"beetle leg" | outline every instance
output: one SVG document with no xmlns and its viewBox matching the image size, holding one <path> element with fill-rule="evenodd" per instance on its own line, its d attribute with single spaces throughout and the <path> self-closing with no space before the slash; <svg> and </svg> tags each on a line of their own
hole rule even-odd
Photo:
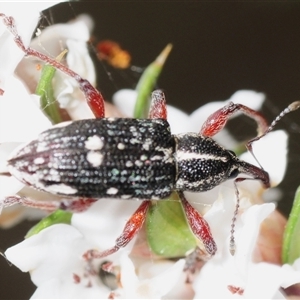
<svg viewBox="0 0 300 300">
<path fill-rule="evenodd" d="M 139 207 L 130 218 L 125 225 L 122 233 L 116 240 L 115 245 L 111 248 L 101 252 L 97 250 L 90 250 L 84 253 L 83 257 L 87 260 L 102 258 L 112 254 L 116 252 L 121 248 L 125 247 L 136 235 L 142 227 L 146 217 L 147 213 L 149 207 L 151 202 L 147 200 L 142 202 L 142 203 Z"/>
<path fill-rule="evenodd" d="M 0 201 L 0 210 L 4 208 L 18 204 L 22 205 L 22 206 L 34 208 L 50 212 L 52 212 L 58 209 L 74 212 L 82 212 L 88 209 L 97 199 L 88 198 L 84 198 L 64 199 L 60 201 L 44 201 L 32 199 L 25 197 L 23 197 L 16 195 L 12 196 L 9 196 Z"/>
<path fill-rule="evenodd" d="M 231 102 L 230 101 L 227 105 L 213 113 L 208 118 L 204 123 L 200 131 L 200 134 L 209 137 L 213 136 L 223 129 L 230 117 L 235 114 L 240 112 L 248 116 L 256 121 L 258 126 L 258 135 L 260 135 L 267 130 L 268 124 L 266 120 L 259 112 L 255 111 L 244 105 Z"/>
<path fill-rule="evenodd" d="M 54 211 L 58 209 L 59 209 L 60 203 L 59 201 L 40 201 L 27 198 L 16 195 L 12 196 L 9 196 L 0 201 L 0 211 L 4 208 L 18 204 L 28 207 L 35 208 L 47 211 Z"/>
<path fill-rule="evenodd" d="M 73 199 L 65 199 L 61 201 L 60 200 L 60 204 L 59 209 L 69 211 L 78 213 L 79 212 L 83 212 L 87 210 L 90 206 L 98 200 L 99 199 L 87 198 L 75 198 Z"/>
<path fill-rule="evenodd" d="M 210 231 L 209 225 L 203 217 L 199 213 L 196 209 L 191 206 L 185 198 L 183 192 L 177 192 L 181 200 L 185 213 L 187 219 L 191 229 L 197 238 L 198 238 L 202 241 L 206 251 L 210 256 L 215 254 L 217 247 Z M 153 119 L 160 118 L 166 119 L 167 117 L 166 101 L 164 92 L 161 90 L 155 90 L 151 96 L 151 102 L 149 114 L 149 118 Z"/>
<path fill-rule="evenodd" d="M 207 222 L 195 208 L 189 204 L 184 195 L 183 192 L 178 192 L 178 194 L 181 200 L 185 213 L 187 220 L 192 231 L 196 237 L 202 241 L 206 251 L 209 256 L 211 256 L 215 254 L 217 250 L 217 246 L 212 236 L 209 225 Z"/>
<path fill-rule="evenodd" d="M 37 58 L 52 66 L 71 77 L 75 79 L 78 83 L 81 90 L 84 94 L 87 102 L 89 106 L 96 118 L 103 118 L 105 115 L 104 103 L 104 99 L 101 93 L 96 89 L 86 80 L 66 66 L 44 54 L 35 50 L 30 47 L 26 48 L 21 37 L 19 35 L 16 28 L 14 19 L 10 16 L 0 13 L 0 17 L 2 17 L 5 24 L 7 28 L 12 34 L 15 42 L 18 47 L 24 52 L 26 56 L 32 56 Z"/>
<path fill-rule="evenodd" d="M 167 119 L 167 113 L 166 100 L 164 92 L 161 90 L 156 90 L 152 92 L 151 98 L 151 102 L 149 110 L 149 115 L 147 116 L 151 119 Z"/>
</svg>

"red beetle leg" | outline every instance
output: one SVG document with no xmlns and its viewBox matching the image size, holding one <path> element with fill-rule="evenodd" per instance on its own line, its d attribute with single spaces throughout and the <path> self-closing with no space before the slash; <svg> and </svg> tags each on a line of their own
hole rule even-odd
<svg viewBox="0 0 300 300">
<path fill-rule="evenodd" d="M 66 66 L 44 54 L 37 51 L 31 48 L 30 47 L 26 48 L 21 37 L 19 36 L 16 28 L 14 19 L 5 15 L 5 14 L 0 13 L 0 17 L 3 17 L 4 22 L 8 29 L 12 33 L 15 42 L 20 49 L 28 56 L 33 56 L 58 69 L 69 76 L 75 79 L 78 83 L 81 90 L 84 94 L 87 102 L 92 111 L 96 118 L 103 118 L 105 115 L 104 103 L 104 99 L 100 92 L 96 89 L 86 80 L 70 69 Z"/>
<path fill-rule="evenodd" d="M 184 209 L 187 220 L 192 231 L 196 237 L 202 241 L 205 249 L 208 255 L 211 256 L 215 254 L 217 250 L 217 246 L 213 238 L 211 233 L 210 228 L 207 222 L 195 208 L 189 204 L 184 195 L 183 192 L 178 192 L 179 195 Z"/>
<path fill-rule="evenodd" d="M 210 115 L 203 125 L 200 131 L 200 134 L 206 136 L 211 137 L 213 136 L 222 130 L 231 116 L 238 113 L 242 113 L 248 116 L 256 121 L 258 126 L 258 135 L 259 135 L 266 131 L 268 127 L 267 121 L 260 113 L 245 106 L 241 104 L 236 104 L 230 101 L 227 105 Z"/>
<path fill-rule="evenodd" d="M 163 91 L 161 90 L 154 90 L 151 96 L 151 102 L 149 111 L 149 115 L 148 115 L 150 119 L 167 119 L 167 111 L 165 95 Z"/>
<path fill-rule="evenodd" d="M 116 240 L 115 245 L 111 248 L 101 252 L 97 250 L 90 250 L 84 253 L 83 257 L 87 260 L 102 258 L 112 254 L 116 252 L 121 248 L 125 247 L 136 235 L 142 227 L 146 217 L 148 209 L 150 205 L 150 201 L 147 200 L 142 202 L 142 203 L 139 207 L 127 222 L 124 228 L 122 233 Z"/>
</svg>

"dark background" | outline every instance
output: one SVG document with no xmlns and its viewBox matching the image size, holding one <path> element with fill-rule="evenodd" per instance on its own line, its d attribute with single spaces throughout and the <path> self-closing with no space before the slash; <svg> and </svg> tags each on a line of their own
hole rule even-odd
<svg viewBox="0 0 300 300">
<path fill-rule="evenodd" d="M 159 87 L 164 88 L 168 94 L 168 102 L 187 112 L 191 112 L 206 102 L 227 99 L 238 89 L 250 89 L 265 93 L 268 98 L 262 110 L 270 121 L 286 106 L 291 102 L 300 99 L 300 2 L 200 2 L 145 2 L 85 1 L 73 3 L 62 3 L 46 12 L 40 27 L 55 23 L 65 22 L 82 13 L 89 13 L 95 21 L 94 39 L 98 40 L 109 39 L 117 41 L 130 52 L 133 58 L 133 65 L 144 67 L 152 61 L 168 42 L 173 43 L 174 47 L 158 83 Z M 290 142 L 289 165 L 286 178 L 280 186 L 285 193 L 278 207 L 285 215 L 289 213 L 295 190 L 300 181 L 299 166 L 300 111 L 289 115 L 279 124 L 278 128 L 284 128 L 290 132 Z M 1 276 L 0 299 L 30 298 L 35 286 L 25 281 L 29 275 L 22 273 L 13 266 L 9 267 L 3 258 L 1 262 Z M 108 100 L 115 91 L 122 87 L 134 87 L 136 81 L 130 72 L 115 71 L 97 61 L 98 77 L 98 87 Z M 31 225 L 28 221 L 9 231 L 0 231 L 1 248 L 4 249 L 20 241 Z M 239 119 L 233 123 L 235 137 L 245 139 L 256 132 L 254 124 L 247 119 Z M 276 148 L 272 154 L 276 163 Z M 107 71 L 111 71 L 111 77 L 107 76 Z"/>
</svg>

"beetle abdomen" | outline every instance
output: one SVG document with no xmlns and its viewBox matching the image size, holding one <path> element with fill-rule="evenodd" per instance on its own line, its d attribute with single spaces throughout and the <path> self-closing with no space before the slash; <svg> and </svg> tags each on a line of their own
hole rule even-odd
<svg viewBox="0 0 300 300">
<path fill-rule="evenodd" d="M 95 119 L 75 121 L 65 126 L 58 126 L 50 129 L 40 134 L 37 140 L 33 141 L 17 152 L 15 156 L 9 160 L 9 171 L 20 180 L 40 190 L 61 195 L 99 198 L 110 197 L 128 199 L 132 198 L 145 199 L 161 199 L 167 197 L 174 188 L 175 176 L 175 167 L 173 155 L 174 151 L 174 140 L 170 133 L 169 123 L 161 119 L 147 120 L 110 118 L 108 119 Z"/>
</svg>

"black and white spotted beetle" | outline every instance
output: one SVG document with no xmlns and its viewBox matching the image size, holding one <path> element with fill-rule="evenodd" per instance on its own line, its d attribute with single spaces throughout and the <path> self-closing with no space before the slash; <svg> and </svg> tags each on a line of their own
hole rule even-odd
<svg viewBox="0 0 300 300">
<path fill-rule="evenodd" d="M 20 37 L 16 33 L 13 19 L 0 14 L 13 34 L 17 44 L 26 54 L 35 56 L 54 66 L 77 80 L 96 118 L 60 124 L 40 134 L 38 138 L 17 151 L 8 162 L 9 172 L 21 181 L 39 190 L 69 197 L 73 199 L 82 198 L 86 199 L 113 198 L 145 200 L 127 223 L 122 234 L 117 240 L 115 246 L 105 252 L 89 251 L 85 256 L 89 258 L 99 258 L 110 254 L 127 245 L 143 224 L 151 200 L 158 200 L 166 198 L 175 190 L 179 194 L 189 224 L 194 234 L 202 240 L 207 254 L 213 255 L 217 248 L 206 222 L 201 216 L 187 201 L 184 196 L 183 191 L 202 192 L 210 190 L 226 180 L 235 178 L 235 184 L 248 178 L 246 177 L 237 177 L 240 173 L 261 181 L 266 189 L 270 186 L 268 173 L 262 169 L 241 160 L 232 152 L 217 144 L 211 137 L 222 129 L 231 115 L 237 112 L 245 113 L 257 121 L 259 132 L 258 136 L 248 143 L 248 148 L 252 153 L 251 144 L 269 132 L 284 115 L 300 106 L 300 102 L 294 102 L 287 108 L 268 126 L 263 116 L 251 109 L 240 104 L 231 103 L 212 114 L 204 124 L 199 134 L 191 133 L 172 135 L 167 120 L 165 97 L 161 90 L 153 91 L 149 119 L 104 118 L 104 102 L 100 93 L 78 75 L 56 61 L 30 48 L 25 48 Z M 232 228 L 231 246 L 234 247 L 233 231 L 234 222 Z"/>
</svg>

